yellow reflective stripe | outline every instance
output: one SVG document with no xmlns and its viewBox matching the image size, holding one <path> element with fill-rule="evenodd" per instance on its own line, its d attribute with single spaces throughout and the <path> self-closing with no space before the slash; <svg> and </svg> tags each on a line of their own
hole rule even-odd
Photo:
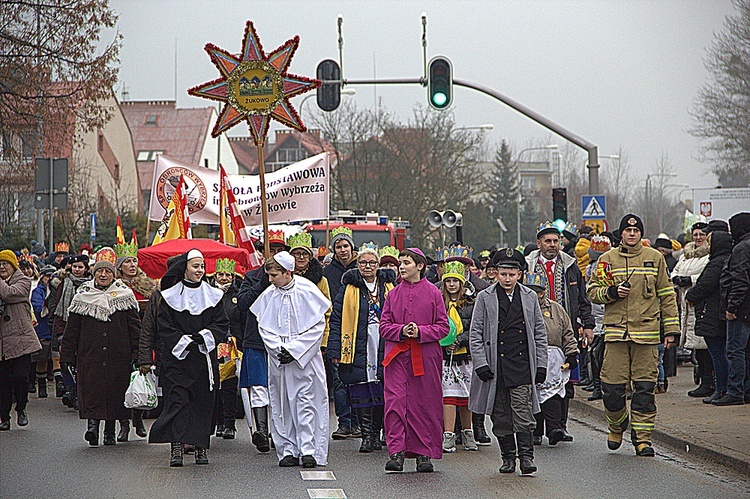
<svg viewBox="0 0 750 499">
<path fill-rule="evenodd" d="M 672 325 L 679 324 L 679 322 L 678 318 L 668 318 L 663 320 L 664 325 Z"/>
<path fill-rule="evenodd" d="M 606 415 L 606 418 L 609 424 L 617 425 L 621 423 L 627 418 L 628 414 L 627 410 L 623 410 L 621 416 L 617 419 L 616 420 L 611 418 L 609 414 Z"/>
<path fill-rule="evenodd" d="M 666 288 L 662 288 L 657 290 L 657 296 L 661 297 L 674 294 L 674 289 L 673 287 L 670 287 Z"/>
<path fill-rule="evenodd" d="M 659 331 L 642 331 L 634 332 L 632 331 L 629 333 L 631 337 L 636 338 L 647 338 L 656 337 L 658 338 L 660 334 Z"/>
<path fill-rule="evenodd" d="M 637 430 L 651 430 L 655 427 L 654 423 L 643 423 L 631 421 L 631 425 L 632 429 Z"/>
<path fill-rule="evenodd" d="M 613 269 L 611 272 L 613 276 L 622 274 L 627 275 L 632 274 L 650 274 L 654 275 L 658 274 L 658 269 L 654 267 L 632 267 L 626 268 L 621 268 Z"/>
</svg>

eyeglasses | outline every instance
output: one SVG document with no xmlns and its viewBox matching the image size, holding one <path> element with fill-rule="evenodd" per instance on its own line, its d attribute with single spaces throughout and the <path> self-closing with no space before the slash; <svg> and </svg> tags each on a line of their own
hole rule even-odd
<svg viewBox="0 0 750 499">
<path fill-rule="evenodd" d="M 365 267 L 367 266 L 371 267 L 375 267 L 379 264 L 378 263 L 377 261 L 362 261 L 358 262 L 358 265 Z"/>
<path fill-rule="evenodd" d="M 308 253 L 304 252 L 294 252 L 296 253 L 292 253 L 292 256 L 299 259 L 309 259 L 310 257 L 310 255 Z"/>
</svg>

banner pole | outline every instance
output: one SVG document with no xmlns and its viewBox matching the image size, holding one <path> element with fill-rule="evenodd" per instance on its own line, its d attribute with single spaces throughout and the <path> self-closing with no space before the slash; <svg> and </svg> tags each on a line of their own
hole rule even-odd
<svg viewBox="0 0 750 499">
<path fill-rule="evenodd" d="M 151 227 L 150 212 L 147 220 L 146 231 L 146 247 L 149 246 L 150 236 L 150 225 Z"/>
<path fill-rule="evenodd" d="M 264 250 L 264 256 L 266 259 L 270 258 L 269 229 L 268 226 L 268 214 L 266 194 L 264 159 L 263 149 L 264 141 L 260 141 L 256 143 L 258 156 L 259 178 L 260 186 L 261 208 L 263 230 Z"/>
</svg>

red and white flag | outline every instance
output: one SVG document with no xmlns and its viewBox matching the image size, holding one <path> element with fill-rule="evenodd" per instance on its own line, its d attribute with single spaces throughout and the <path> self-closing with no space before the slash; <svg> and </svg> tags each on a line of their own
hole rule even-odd
<svg viewBox="0 0 750 499">
<path fill-rule="evenodd" d="M 220 180 L 219 241 L 230 246 L 235 246 L 246 249 L 249 253 L 250 270 L 260 267 L 262 264 L 261 258 L 254 245 L 251 237 L 247 234 L 246 226 L 227 175 L 222 165 L 220 165 Z"/>
</svg>

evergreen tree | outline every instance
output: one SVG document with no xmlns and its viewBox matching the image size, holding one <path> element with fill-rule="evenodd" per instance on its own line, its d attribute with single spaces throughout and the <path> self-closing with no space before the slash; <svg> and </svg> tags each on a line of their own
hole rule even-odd
<svg viewBox="0 0 750 499">
<path fill-rule="evenodd" d="M 493 167 L 490 178 L 491 183 L 489 204 L 491 208 L 493 221 L 501 218 L 508 230 L 504 236 L 505 243 L 514 245 L 517 239 L 517 231 L 516 227 L 518 198 L 518 165 L 512 161 L 512 151 L 507 142 L 503 139 L 493 161 Z"/>
</svg>

